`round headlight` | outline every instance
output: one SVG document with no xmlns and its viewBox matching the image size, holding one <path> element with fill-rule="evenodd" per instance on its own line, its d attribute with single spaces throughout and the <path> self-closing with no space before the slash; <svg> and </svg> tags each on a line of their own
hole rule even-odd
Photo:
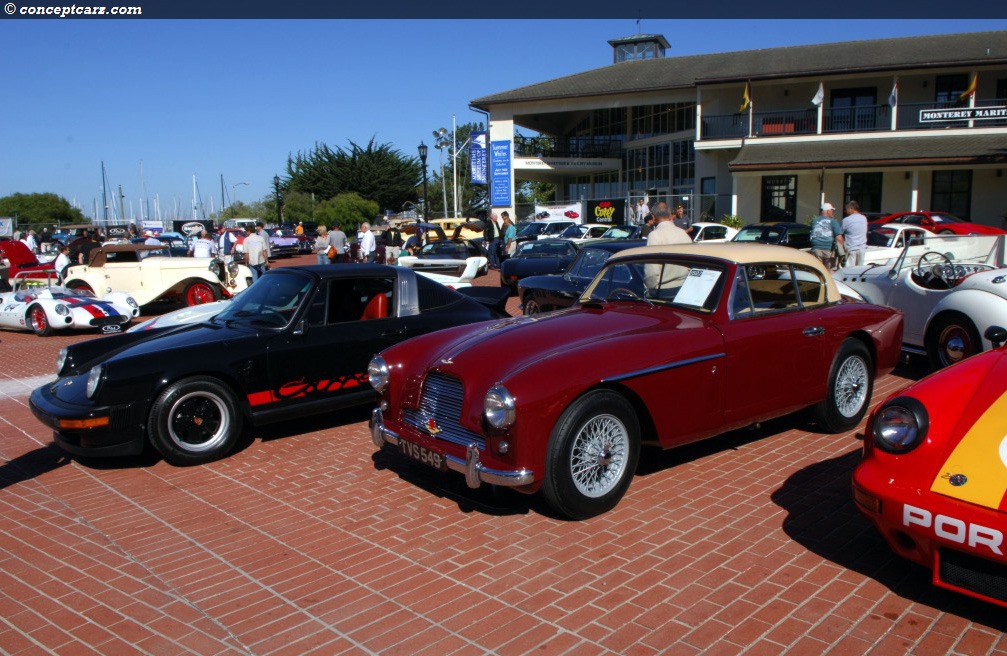
<svg viewBox="0 0 1007 656">
<path fill-rule="evenodd" d="M 132 308 L 138 309 L 139 307 L 136 301 L 131 296 L 127 296 L 126 301 L 127 304 Z"/>
<path fill-rule="evenodd" d="M 64 366 L 66 362 L 68 354 L 68 348 L 64 347 L 59 350 L 56 362 L 56 372 L 57 376 L 61 374 Z"/>
<path fill-rule="evenodd" d="M 382 393 L 388 386 L 390 375 L 390 371 L 386 362 L 379 354 L 372 358 L 368 366 L 368 374 L 369 380 L 372 386 L 377 392 Z"/>
<path fill-rule="evenodd" d="M 895 454 L 905 453 L 917 447 L 925 438 L 929 425 L 928 413 L 922 403 L 911 397 L 899 397 L 888 402 L 876 412 L 872 428 L 872 433 L 876 445 L 883 451 Z"/>
<path fill-rule="evenodd" d="M 93 398 L 102 380 L 104 373 L 102 365 L 97 365 L 90 370 L 87 381 L 85 390 L 88 398 Z"/>
<path fill-rule="evenodd" d="M 230 276 L 236 276 L 239 270 L 239 263 L 232 261 L 227 265 L 227 271 Z"/>
<path fill-rule="evenodd" d="M 504 386 L 498 385 L 488 390 L 484 399 L 484 416 L 491 427 L 498 429 L 504 429 L 509 427 L 514 423 L 516 415 L 514 398 Z"/>
<path fill-rule="evenodd" d="M 56 313 L 61 316 L 69 316 L 70 312 L 69 308 L 65 305 L 61 304 L 57 304 L 55 308 Z"/>
<path fill-rule="evenodd" d="M 208 266 L 208 270 L 214 274 L 215 276 L 220 277 L 221 273 L 221 262 L 215 259 L 210 262 Z"/>
</svg>

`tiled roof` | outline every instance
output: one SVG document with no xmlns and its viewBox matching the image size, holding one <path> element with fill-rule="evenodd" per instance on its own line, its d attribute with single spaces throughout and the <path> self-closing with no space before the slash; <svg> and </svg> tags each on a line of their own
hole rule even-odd
<svg viewBox="0 0 1007 656">
<path fill-rule="evenodd" d="M 470 104 L 485 109 L 494 104 L 693 87 L 702 84 L 748 80 L 834 75 L 838 72 L 877 72 L 946 67 L 968 69 L 989 65 L 1001 65 L 1007 62 L 1007 30 L 809 45 L 623 62 L 475 99 Z"/>
<path fill-rule="evenodd" d="M 750 142 L 745 144 L 730 165 L 731 172 L 764 170 L 801 170 L 821 168 L 912 165 L 931 164 L 957 165 L 980 163 L 1007 163 L 1007 135 L 980 134 L 948 136 L 941 135 L 886 139 L 882 143 L 877 139 L 846 139 L 834 141 L 794 142 L 763 144 Z"/>
</svg>

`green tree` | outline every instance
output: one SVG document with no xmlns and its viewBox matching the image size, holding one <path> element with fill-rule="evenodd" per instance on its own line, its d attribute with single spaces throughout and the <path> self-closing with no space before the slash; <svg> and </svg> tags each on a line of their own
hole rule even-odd
<svg viewBox="0 0 1007 656">
<path fill-rule="evenodd" d="M 337 223 L 346 230 L 350 229 L 355 230 L 363 221 L 372 222 L 379 212 L 379 206 L 377 202 L 368 200 L 353 192 L 340 194 L 329 200 L 319 204 L 315 211 L 314 216 L 315 221 L 330 226 Z"/>
<path fill-rule="evenodd" d="M 16 217 L 19 228 L 30 226 L 35 227 L 59 225 L 63 224 L 90 223 L 79 209 L 72 207 L 66 199 L 53 193 L 36 193 L 28 194 L 16 193 L 12 195 L 0 198 L 0 216 L 9 217 Z"/>
<path fill-rule="evenodd" d="M 316 205 L 317 204 L 311 194 L 298 191 L 285 191 L 281 190 L 282 216 L 283 223 L 295 224 L 300 221 L 308 221 L 312 220 L 313 213 Z M 269 223 L 275 222 L 275 209 L 269 216 Z M 275 207 L 275 199 L 272 204 Z"/>
<path fill-rule="evenodd" d="M 422 180 L 421 166 L 417 157 L 408 157 L 388 144 L 377 144 L 373 138 L 364 148 L 351 141 L 347 150 L 338 146 L 334 149 L 323 143 L 316 144 L 313 150 L 288 158 L 287 167 L 287 178 L 283 184 L 283 191 L 288 194 L 295 192 L 314 194 L 316 198 L 323 200 L 331 199 L 342 193 L 354 192 L 363 198 L 375 201 L 379 208 L 399 209 L 406 201 L 416 202 L 417 198 L 417 186 Z"/>
</svg>

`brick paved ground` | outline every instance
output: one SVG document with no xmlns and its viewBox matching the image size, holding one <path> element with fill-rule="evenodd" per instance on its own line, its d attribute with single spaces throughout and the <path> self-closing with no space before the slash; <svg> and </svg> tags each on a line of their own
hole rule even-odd
<svg viewBox="0 0 1007 656">
<path fill-rule="evenodd" d="M 79 654 L 502 654 L 1005 654 L 1004 610 L 936 590 L 925 570 L 894 558 L 850 501 L 849 480 L 860 447 L 853 434 L 833 436 L 810 433 L 801 415 L 666 453 L 645 451 L 637 477 L 623 502 L 607 515 L 577 524 L 552 518 L 538 500 L 510 492 L 470 491 L 459 476 L 440 476 L 371 444 L 364 409 L 254 431 L 253 440 L 227 460 L 200 467 L 174 468 L 155 458 L 77 462 L 64 457 L 26 407 L 26 392 L 47 378 L 59 346 L 88 336 L 36 337 L 4 332 L 0 342 L 0 652 Z M 910 367 L 878 382 L 876 399 L 921 374 Z"/>
</svg>

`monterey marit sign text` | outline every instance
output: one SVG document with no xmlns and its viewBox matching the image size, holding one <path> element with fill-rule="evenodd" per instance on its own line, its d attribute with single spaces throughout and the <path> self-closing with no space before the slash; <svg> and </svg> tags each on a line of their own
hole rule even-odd
<svg viewBox="0 0 1007 656">
<path fill-rule="evenodd" d="M 928 109 L 919 111 L 919 119 L 920 123 L 950 121 L 963 121 L 993 119 L 1007 119 L 1007 106 L 992 107 L 956 108 L 950 109 Z"/>
</svg>

